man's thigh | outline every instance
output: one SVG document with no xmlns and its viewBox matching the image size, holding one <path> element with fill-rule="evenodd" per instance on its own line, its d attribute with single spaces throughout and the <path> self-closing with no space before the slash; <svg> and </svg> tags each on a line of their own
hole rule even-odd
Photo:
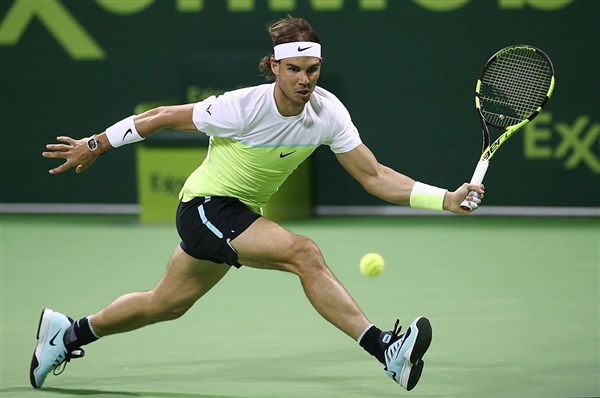
<svg viewBox="0 0 600 398">
<path fill-rule="evenodd" d="M 255 268 L 272 269 L 291 271 L 290 266 L 291 254 L 295 245 L 304 241 L 309 241 L 307 238 L 296 234 L 290 231 L 271 220 L 261 216 L 241 234 L 233 240 L 231 242 L 238 254 L 238 260 L 241 264 Z"/>
</svg>

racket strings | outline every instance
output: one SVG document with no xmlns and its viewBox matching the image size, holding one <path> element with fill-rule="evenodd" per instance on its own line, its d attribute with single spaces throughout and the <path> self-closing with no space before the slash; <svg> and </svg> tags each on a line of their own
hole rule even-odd
<svg viewBox="0 0 600 398">
<path fill-rule="evenodd" d="M 487 86 L 488 93 L 484 94 L 484 100 L 489 101 L 486 111 L 494 114 L 502 124 L 514 124 L 526 118 L 533 113 L 545 98 L 549 84 L 544 84 L 544 77 L 548 75 L 544 69 L 549 69 L 543 63 L 535 62 L 529 57 L 502 57 L 497 62 L 490 65 L 489 72 L 482 80 Z"/>
<path fill-rule="evenodd" d="M 543 71 L 544 65 L 539 63 L 535 63 L 529 58 L 522 57 L 510 59 L 506 57 L 499 59 L 499 62 L 492 64 L 489 69 L 490 73 L 484 78 L 483 82 L 488 84 L 491 94 L 484 97 L 493 103 L 499 112 L 497 113 L 506 117 L 510 117 L 516 120 L 522 120 L 531 114 L 541 103 L 544 99 L 547 92 L 548 85 L 544 85 L 544 77 L 548 75 Z"/>
<path fill-rule="evenodd" d="M 536 59 L 529 57 L 512 57 L 514 58 L 502 57 L 498 62 L 491 65 L 492 72 L 490 76 L 489 82 L 497 87 L 502 89 L 508 98 L 523 98 L 524 94 L 530 103 L 532 98 L 546 95 L 547 86 L 544 83 L 548 75 L 549 69 L 548 64 L 542 59 Z"/>
<path fill-rule="evenodd" d="M 523 109 L 528 106 L 532 106 L 545 98 L 549 84 L 548 78 L 550 70 L 548 66 L 543 59 L 537 59 L 521 57 L 510 59 L 506 58 L 501 61 L 506 65 L 501 65 L 499 76 L 505 78 L 496 80 L 497 86 L 503 88 L 511 104 Z M 517 101 L 522 100 L 520 104 Z M 501 75 L 505 72 L 505 76 Z"/>
<path fill-rule="evenodd" d="M 534 50 L 523 48 L 510 50 L 499 56 L 488 65 L 481 78 L 482 83 L 480 97 L 482 104 L 482 111 L 489 122 L 502 127 L 513 125 L 525 120 L 541 106 L 546 98 L 550 86 L 553 73 L 549 62 Z"/>
</svg>

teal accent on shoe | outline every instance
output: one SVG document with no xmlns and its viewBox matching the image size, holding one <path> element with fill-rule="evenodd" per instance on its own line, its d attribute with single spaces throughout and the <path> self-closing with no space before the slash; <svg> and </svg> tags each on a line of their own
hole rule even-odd
<svg viewBox="0 0 600 398">
<path fill-rule="evenodd" d="M 49 309 L 43 309 L 38 328 L 37 337 L 38 341 L 33 355 L 30 370 L 30 382 L 34 388 L 41 388 L 48 374 L 64 362 L 68 360 L 67 350 L 63 341 L 64 332 L 72 325 L 67 316 Z"/>
<path fill-rule="evenodd" d="M 432 337 L 432 332 L 431 325 L 428 319 L 424 317 L 419 317 L 412 322 L 406 333 L 388 347 L 385 352 L 385 360 L 386 364 L 385 373 L 397 383 L 409 391 L 413 389 L 420 379 L 424 364 L 422 358 L 430 345 Z"/>
</svg>

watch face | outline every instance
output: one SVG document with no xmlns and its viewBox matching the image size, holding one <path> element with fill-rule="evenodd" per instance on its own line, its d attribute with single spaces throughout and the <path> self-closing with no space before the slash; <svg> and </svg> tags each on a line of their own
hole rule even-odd
<svg viewBox="0 0 600 398">
<path fill-rule="evenodd" d="M 90 150 L 91 151 L 96 151 L 98 147 L 98 143 L 96 139 L 95 138 L 91 138 L 87 143 L 88 147 Z"/>
</svg>

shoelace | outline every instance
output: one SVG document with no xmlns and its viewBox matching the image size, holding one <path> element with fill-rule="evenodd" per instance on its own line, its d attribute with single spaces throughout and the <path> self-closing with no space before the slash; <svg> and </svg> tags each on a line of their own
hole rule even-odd
<svg viewBox="0 0 600 398">
<path fill-rule="evenodd" d="M 394 325 L 393 330 L 389 332 L 385 332 L 380 336 L 379 343 L 383 349 L 385 353 L 387 350 L 392 344 L 404 336 L 400 334 L 402 327 L 400 323 L 399 319 L 397 319 Z M 383 369 L 387 371 L 387 366 Z M 389 336 L 389 339 L 386 338 Z M 385 366 L 385 361 L 384 364 Z"/>
<path fill-rule="evenodd" d="M 82 348 L 78 348 L 65 355 L 65 358 L 60 361 L 52 371 L 53 375 L 57 376 L 63 373 L 65 369 L 67 364 L 71 359 L 75 359 L 83 357 L 85 355 L 85 351 Z"/>
<path fill-rule="evenodd" d="M 66 367 L 67 362 L 70 362 L 71 359 L 81 358 L 85 355 L 85 351 L 80 347 L 78 347 L 69 352 L 65 353 L 65 358 L 61 360 L 62 359 L 57 359 L 58 362 L 55 366 L 52 372 L 55 376 L 57 376 L 63 373 Z M 71 324 L 75 322 L 73 318 L 67 317 Z"/>
<path fill-rule="evenodd" d="M 385 332 L 385 336 L 386 335 L 390 336 L 388 341 L 381 341 L 381 337 L 380 340 L 380 344 L 384 342 L 386 348 L 388 347 L 399 339 L 400 339 L 402 335 L 400 333 L 402 327 L 400 323 L 399 319 L 397 319 L 394 325 L 394 326 L 393 330 L 389 332 Z"/>
<path fill-rule="evenodd" d="M 400 323 L 399 319 L 397 319 L 394 325 L 394 329 L 392 330 L 392 334 L 394 337 L 393 341 L 395 341 L 400 338 L 400 332 L 402 328 L 402 327 L 400 324 Z"/>
<path fill-rule="evenodd" d="M 57 376 L 63 373 L 66 367 L 67 362 L 69 362 L 69 359 L 65 359 L 54 368 L 52 372 L 53 374 L 53 375 Z M 61 366 L 62 364 L 62 368 Z"/>
</svg>

